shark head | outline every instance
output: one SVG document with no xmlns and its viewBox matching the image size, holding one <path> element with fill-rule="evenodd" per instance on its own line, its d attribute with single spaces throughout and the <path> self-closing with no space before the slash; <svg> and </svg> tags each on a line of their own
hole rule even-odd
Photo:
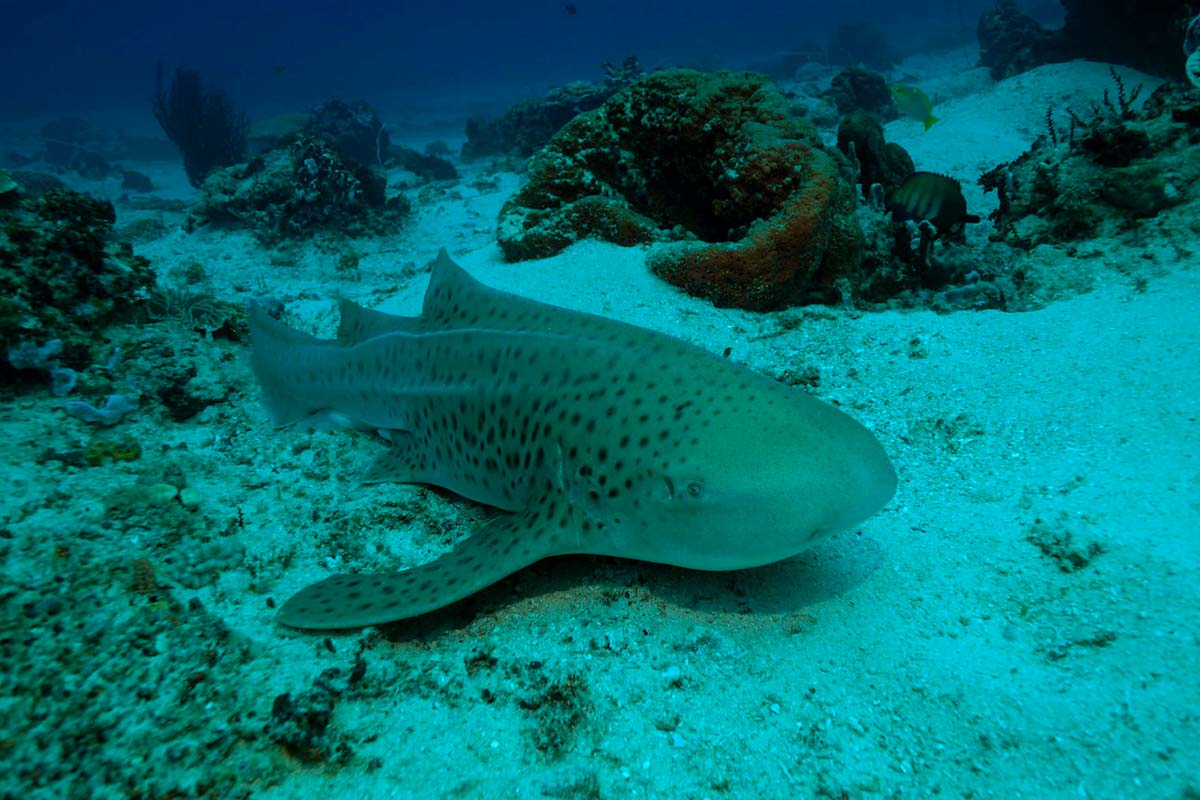
<svg viewBox="0 0 1200 800">
<path fill-rule="evenodd" d="M 852 528 L 882 508 L 894 494 L 897 482 L 895 470 L 876 438 L 867 429 L 838 410 L 797 391 L 751 375 L 751 380 L 721 396 L 722 403 L 705 408 L 706 422 L 683 454 L 678 450 L 642 469 L 635 487 L 602 509 L 595 551 L 623 555 L 698 569 L 725 570 L 758 566 L 796 555 L 829 535 Z M 743 406 L 758 409 L 753 413 L 738 413 Z"/>
</svg>

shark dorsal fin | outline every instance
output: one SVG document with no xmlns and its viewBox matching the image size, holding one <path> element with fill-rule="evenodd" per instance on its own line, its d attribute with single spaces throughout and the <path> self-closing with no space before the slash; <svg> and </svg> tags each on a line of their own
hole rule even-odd
<svg viewBox="0 0 1200 800">
<path fill-rule="evenodd" d="M 470 314 L 478 313 L 480 307 L 488 305 L 488 298 L 497 293 L 477 281 L 451 259 L 443 247 L 432 265 L 430 282 L 423 299 L 422 315 L 418 316 L 400 316 L 365 308 L 352 301 L 342 299 L 339 304 L 340 316 L 337 338 L 340 344 L 350 346 L 378 336 L 393 333 L 419 333 L 459 324 Z"/>
<path fill-rule="evenodd" d="M 489 305 L 499 293 L 482 284 L 469 275 L 465 270 L 451 259 L 446 249 L 441 247 L 433 265 L 429 285 L 424 297 L 421 317 L 426 326 L 435 327 L 448 323 L 461 323 L 464 319 Z"/>
</svg>

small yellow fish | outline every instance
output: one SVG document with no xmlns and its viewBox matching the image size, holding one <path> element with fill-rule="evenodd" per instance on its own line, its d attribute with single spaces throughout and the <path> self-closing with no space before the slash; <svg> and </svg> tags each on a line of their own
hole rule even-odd
<svg viewBox="0 0 1200 800">
<path fill-rule="evenodd" d="M 890 87 L 891 94 L 896 105 L 904 116 L 923 123 L 926 131 L 939 120 L 932 115 L 932 103 L 924 91 L 917 87 L 905 85 L 896 85 Z"/>
</svg>

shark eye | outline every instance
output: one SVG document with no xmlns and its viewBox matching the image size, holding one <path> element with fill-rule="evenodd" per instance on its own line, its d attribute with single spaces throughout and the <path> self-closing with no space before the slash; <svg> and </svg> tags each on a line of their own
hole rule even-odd
<svg viewBox="0 0 1200 800">
<path fill-rule="evenodd" d="M 702 482 L 697 481 L 693 481 L 678 487 L 670 477 L 664 476 L 663 478 L 665 491 L 665 498 L 669 500 L 684 499 L 684 498 L 697 499 L 704 497 L 705 493 L 705 488 Z"/>
</svg>

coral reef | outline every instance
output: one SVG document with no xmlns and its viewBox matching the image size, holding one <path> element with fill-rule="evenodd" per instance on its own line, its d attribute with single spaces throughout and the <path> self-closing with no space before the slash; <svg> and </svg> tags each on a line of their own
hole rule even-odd
<svg viewBox="0 0 1200 800">
<path fill-rule="evenodd" d="M 471 116 L 466 123 L 467 140 L 462 149 L 463 158 L 478 158 L 490 155 L 513 155 L 527 157 L 543 146 L 567 123 L 579 114 L 600 107 L 616 90 L 586 82 L 574 82 L 565 86 L 553 89 L 541 98 L 524 100 L 510 108 L 498 119 L 488 120 L 480 116 Z"/>
<path fill-rule="evenodd" d="M 100 181 L 115 177 L 121 179 L 123 190 L 133 192 L 150 192 L 153 187 L 148 177 L 136 171 L 122 168 L 112 160 L 142 156 L 131 149 L 134 143 L 126 133 L 111 134 L 98 129 L 85 118 L 71 116 L 52 119 L 41 126 L 40 132 L 43 148 L 39 154 L 4 153 L 3 161 L 14 166 L 28 166 L 41 162 L 41 167 L 59 173 L 71 171 L 88 180 Z M 56 186 L 44 185 L 37 193 L 53 188 L 66 188 L 59 180 Z M 33 185 L 23 186 L 26 191 L 36 191 Z M 24 174 L 32 176 L 38 174 L 30 172 Z M 58 181 L 51 175 L 45 177 Z"/>
<path fill-rule="evenodd" d="M 211 364 L 199 362 L 191 363 L 184 358 L 164 366 L 154 377 L 154 382 L 158 384 L 154 391 L 168 419 L 179 424 L 190 420 L 209 407 L 223 402 L 231 391 L 228 381 L 215 381 Z"/>
<path fill-rule="evenodd" d="M 669 70 L 646 77 L 609 100 L 602 108 L 573 119 L 531 162 L 528 182 L 500 211 L 499 242 L 506 259 L 517 260 L 550 256 L 582 237 L 598 237 L 626 245 L 653 240 L 676 241 L 653 257 L 650 267 L 667 280 L 719 305 L 761 310 L 834 298 L 833 282 L 857 269 L 861 236 L 855 220 L 852 189 L 840 176 L 837 158 L 825 150 L 811 125 L 790 115 L 785 98 L 764 76 L 748 73 Z"/>
<path fill-rule="evenodd" d="M 1184 36 L 1183 47 L 1186 58 L 1185 67 L 1185 73 L 1188 80 L 1194 87 L 1200 88 L 1200 14 L 1190 21 Z"/>
<path fill-rule="evenodd" d="M 7 351 L 8 364 L 17 370 L 34 370 L 47 372 L 50 379 L 51 393 L 57 397 L 67 396 L 78 383 L 78 373 L 74 370 L 60 365 L 58 359 L 62 351 L 62 340 L 52 339 L 40 345 L 24 341 L 15 346 L 10 346 Z"/>
<path fill-rule="evenodd" d="M 995 78 L 1007 77 L 1046 63 L 1083 58 L 1133 67 L 1152 74 L 1177 78 L 1184 78 L 1184 61 L 1178 57 L 1178 49 L 1195 6 L 1186 0 L 1160 0 L 1151 4 L 1134 0 L 1060 0 L 1067 14 L 1061 29 L 1047 29 L 1017 9 L 1013 0 L 997 0 L 996 6 L 981 18 L 977 31 L 981 47 L 981 60 Z"/>
<path fill-rule="evenodd" d="M 604 76 L 604 85 L 614 91 L 618 91 L 632 84 L 645 75 L 645 71 L 641 66 L 638 58 L 631 55 L 622 60 L 619 66 L 615 65 L 608 61 L 602 61 L 601 66 Z"/>
<path fill-rule="evenodd" d="M 856 111 L 844 117 L 839 125 L 837 133 L 837 147 L 852 163 L 857 165 L 857 176 L 854 182 L 860 184 L 862 199 L 868 199 L 873 185 L 880 185 L 886 197 L 915 170 L 914 162 L 905 149 L 898 144 L 885 142 L 881 121 L 876 115 L 865 111 Z"/>
<path fill-rule="evenodd" d="M 31 198 L 37 198 L 53 190 L 67 190 L 66 184 L 56 176 L 48 173 L 23 170 L 11 170 L 8 174 L 12 182 L 24 197 Z"/>
<path fill-rule="evenodd" d="M 579 81 L 552 89 L 544 97 L 525 100 L 513 106 L 498 119 L 488 120 L 480 116 L 469 117 L 466 126 L 467 141 L 462 150 L 463 158 L 477 158 L 490 155 L 511 155 L 527 157 L 543 146 L 567 123 L 579 114 L 596 109 L 612 96 L 642 76 L 643 71 L 636 57 L 629 56 L 617 67 L 606 61 L 601 64 L 605 77 L 602 84 Z"/>
<path fill-rule="evenodd" d="M 830 88 L 823 93 L 822 97 L 832 103 L 842 115 L 861 110 L 876 114 L 884 121 L 889 121 L 899 116 L 887 83 L 880 74 L 859 66 L 853 66 L 842 70 L 832 79 Z"/>
<path fill-rule="evenodd" d="M 248 332 L 247 313 L 244 304 L 221 300 L 210 293 L 202 291 L 192 291 L 173 286 L 160 285 L 151 291 L 144 308 L 145 315 L 149 320 L 174 322 L 193 330 L 204 331 L 207 335 L 236 340 L 243 340 Z"/>
<path fill-rule="evenodd" d="M 43 343 L 53 339 L 61 340 L 61 362 L 72 369 L 82 369 L 93 362 L 91 351 L 105 326 L 131 320 L 157 280 L 146 259 L 134 255 L 129 244 L 114 241 L 111 234 L 115 216 L 111 203 L 66 190 L 53 189 L 38 196 L 27 196 L 20 190 L 3 193 L 0 205 L 0 349 L 7 351 L 25 342 Z"/>
<path fill-rule="evenodd" d="M 127 414 L 137 410 L 139 406 L 135 401 L 123 395 L 113 394 L 107 396 L 104 406 L 98 407 L 85 401 L 71 401 L 66 404 L 65 409 L 68 414 L 90 424 L 108 427 L 115 425 Z"/>
<path fill-rule="evenodd" d="M 251 150 L 257 155 L 288 146 L 300 134 L 325 140 L 343 159 L 363 168 L 383 168 L 398 166 L 412 173 L 424 181 L 452 180 L 459 176 L 454 165 L 440 156 L 449 155 L 449 147 L 441 141 L 430 144 L 436 152 L 420 153 L 410 148 L 392 142 L 385 125 L 373 108 L 363 100 L 347 101 L 333 98 L 305 114 L 289 114 L 256 121 L 251 132 Z"/>
<path fill-rule="evenodd" d="M 846 301 L 857 307 L 922 307 L 940 311 L 998 309 L 1014 311 L 1031 307 L 1021 285 L 1022 277 L 1014 273 L 1006 246 L 985 242 L 982 250 L 966 245 L 963 233 L 939 232 L 927 221 L 898 221 L 884 206 L 880 192 L 872 194 L 871 203 L 859 205 L 858 214 L 866 241 L 859 281 L 852 287 L 847 287 Z"/>
<path fill-rule="evenodd" d="M 217 171 L 205 182 L 202 194 L 190 213 L 187 224 L 189 231 L 203 225 L 246 227 L 263 242 L 273 244 L 285 239 L 306 239 L 324 231 L 356 236 L 393 231 L 403 221 L 411 207 L 403 196 L 385 197 L 386 181 L 380 172 L 346 158 L 324 138 L 301 133 L 286 145 L 269 151 L 249 162 Z"/>
<path fill-rule="evenodd" d="M 1075 241 L 1129 230 L 1173 207 L 1193 204 L 1199 196 L 1200 162 L 1192 156 L 1200 122 L 1200 99 L 1179 85 L 1166 83 L 1153 94 L 1139 112 L 1132 107 L 1138 90 L 1127 90 L 1114 71 L 1116 91 L 1095 103 L 1085 118 L 1068 108 L 1065 124 L 1055 124 L 1053 112 L 1048 113 L 1048 133 L 1037 140 L 1029 151 L 1010 163 L 997 166 L 979 180 L 986 190 L 998 192 L 999 208 L 992 214 L 999 236 L 1023 248 L 1043 243 Z"/>
<path fill-rule="evenodd" d="M 348 675 L 335 668 L 327 669 L 318 676 L 310 690 L 293 694 L 289 692 L 277 695 L 273 701 L 270 718 L 265 730 L 267 737 L 297 759 L 307 762 L 347 763 L 353 754 L 348 744 L 337 736 L 330 728 L 335 705 L 347 691 L 362 679 L 366 662 L 358 661 L 357 668 Z"/>
<path fill-rule="evenodd" d="M 1014 0 L 997 0 L 995 7 L 982 15 L 977 28 L 977 36 L 980 46 L 980 63 L 987 67 L 993 80 L 1002 80 L 1056 59 L 1061 46 L 1057 35 L 1046 30 L 1032 17 L 1019 10 Z"/>
<path fill-rule="evenodd" d="M 528 714 L 534 723 L 531 735 L 533 746 L 551 760 L 559 758 L 573 745 L 581 726 L 586 721 L 590 707 L 588 687 L 585 675 L 573 670 L 561 675 L 543 668 L 539 663 L 528 669 L 525 677 L 531 685 L 517 700 L 518 707 Z"/>
<path fill-rule="evenodd" d="M 150 178 L 143 173 L 132 170 L 125 170 L 122 175 L 122 180 L 121 187 L 123 191 L 137 193 L 148 193 L 154 191 L 154 186 Z"/>
<path fill-rule="evenodd" d="M 825 47 L 813 43 L 800 43 L 786 50 L 760 55 L 745 65 L 747 70 L 765 74 L 777 81 L 790 81 L 811 70 L 823 71 L 826 60 Z"/>
<path fill-rule="evenodd" d="M 384 124 L 372 107 L 362 100 L 348 101 L 333 98 L 311 111 L 303 127 L 305 133 L 323 138 L 332 144 L 343 157 L 364 166 L 376 165 L 382 167 L 390 144 L 390 139 Z"/>
<path fill-rule="evenodd" d="M 92 437 L 84 447 L 82 453 L 84 462 L 89 466 L 95 467 L 100 466 L 108 462 L 132 462 L 138 460 L 142 453 L 141 445 L 135 438 L 129 437 L 114 438 L 107 436 L 97 436 Z"/>
</svg>

